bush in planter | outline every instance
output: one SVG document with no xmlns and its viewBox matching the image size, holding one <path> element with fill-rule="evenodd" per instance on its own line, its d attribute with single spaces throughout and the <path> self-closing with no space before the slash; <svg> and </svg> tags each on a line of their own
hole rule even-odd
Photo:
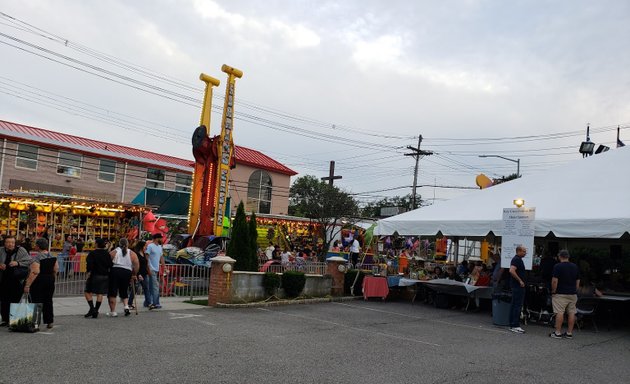
<svg viewBox="0 0 630 384">
<path fill-rule="evenodd" d="M 262 284 L 264 288 L 265 292 L 268 296 L 272 296 L 276 294 L 278 288 L 280 287 L 281 281 L 280 275 L 272 272 L 268 272 L 263 275 Z"/>
<path fill-rule="evenodd" d="M 304 272 L 294 271 L 285 271 L 282 276 L 282 286 L 287 297 L 296 297 L 300 295 L 304 288 L 306 282 L 306 278 Z"/>
</svg>

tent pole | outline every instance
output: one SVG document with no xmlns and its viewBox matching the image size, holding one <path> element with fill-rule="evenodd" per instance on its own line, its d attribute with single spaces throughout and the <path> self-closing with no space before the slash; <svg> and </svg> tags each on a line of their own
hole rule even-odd
<svg viewBox="0 0 630 384">
<path fill-rule="evenodd" d="M 454 248 L 453 257 L 455 266 L 457 266 L 459 263 L 459 237 L 454 237 L 453 240 L 454 244 Z"/>
</svg>

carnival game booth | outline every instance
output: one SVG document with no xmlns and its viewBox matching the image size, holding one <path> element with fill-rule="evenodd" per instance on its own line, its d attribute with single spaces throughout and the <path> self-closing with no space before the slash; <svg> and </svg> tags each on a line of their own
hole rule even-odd
<svg viewBox="0 0 630 384">
<path fill-rule="evenodd" d="M 291 249 L 303 245 L 312 245 L 317 243 L 321 232 L 321 225 L 315 221 L 306 218 L 283 215 L 261 214 L 257 212 L 256 216 L 258 236 L 257 240 L 259 248 L 265 249 L 270 242 L 283 248 Z"/>
<path fill-rule="evenodd" d="M 81 250 L 86 252 L 95 248 L 95 238 L 117 239 L 121 237 L 137 238 L 142 213 L 151 208 L 147 206 L 114 202 L 108 202 L 81 197 L 55 194 L 12 191 L 2 191 L 0 195 L 0 234 L 5 235 L 12 235 L 22 242 L 28 239 L 32 241 L 40 237 L 48 237 L 53 251 L 61 250 L 67 235 L 82 239 Z"/>
</svg>

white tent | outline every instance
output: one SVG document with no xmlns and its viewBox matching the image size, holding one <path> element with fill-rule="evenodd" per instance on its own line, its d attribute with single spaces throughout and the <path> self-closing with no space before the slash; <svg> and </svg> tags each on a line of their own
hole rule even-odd
<svg viewBox="0 0 630 384">
<path fill-rule="evenodd" d="M 585 159 L 580 159 L 538 175 L 527 176 L 482 190 L 475 191 L 457 198 L 408 212 L 379 221 L 375 234 L 390 235 L 396 231 L 401 235 L 435 235 L 439 232 L 448 236 L 485 236 L 490 232 L 501 237 L 503 208 L 513 207 L 513 199 L 524 198 L 526 207 L 536 207 L 535 232 L 536 237 L 543 237 L 551 233 L 560 238 L 619 238 L 630 231 L 630 146 L 611 150 Z"/>
</svg>

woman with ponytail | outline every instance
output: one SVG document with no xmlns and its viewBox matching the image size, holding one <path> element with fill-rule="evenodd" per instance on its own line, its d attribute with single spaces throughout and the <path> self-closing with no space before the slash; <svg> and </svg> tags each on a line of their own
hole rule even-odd
<svg viewBox="0 0 630 384">
<path fill-rule="evenodd" d="M 129 316 L 130 312 L 127 300 L 128 296 L 128 288 L 133 279 L 135 280 L 139 267 L 139 262 L 136 253 L 128 249 L 129 244 L 127 238 L 121 238 L 118 243 L 118 247 L 111 251 L 110 255 L 112 259 L 113 265 L 110 272 L 109 289 L 108 295 L 110 311 L 106 315 L 112 317 L 117 317 L 116 306 L 116 297 L 119 296 L 123 303 L 125 316 Z"/>
</svg>

